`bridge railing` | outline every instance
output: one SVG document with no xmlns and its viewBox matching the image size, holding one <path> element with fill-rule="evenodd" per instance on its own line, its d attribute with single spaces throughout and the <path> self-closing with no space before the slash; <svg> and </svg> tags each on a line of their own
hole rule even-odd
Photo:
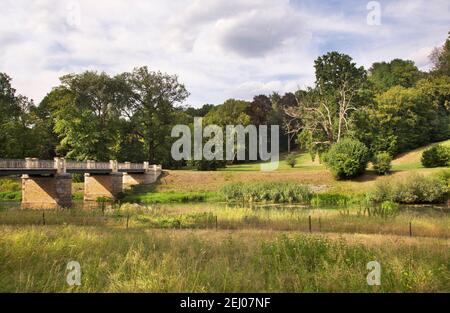
<svg viewBox="0 0 450 313">
<path fill-rule="evenodd" d="M 15 168 L 19 169 L 26 168 L 26 161 L 23 159 L 0 159 L 0 168 L 8 169 L 9 168 Z"/>
<path fill-rule="evenodd" d="M 119 163 L 118 165 L 118 169 L 123 170 L 129 169 L 138 170 L 143 170 L 144 168 L 144 164 L 142 163 L 134 163 L 127 162 L 123 163 Z"/>
<path fill-rule="evenodd" d="M 36 161 L 32 161 L 30 166 L 31 168 L 44 169 L 51 169 L 55 168 L 55 163 L 54 161 L 46 160 L 34 160 Z"/>
<path fill-rule="evenodd" d="M 120 163 L 116 161 L 104 162 L 97 162 L 89 160 L 87 161 L 78 161 L 66 160 L 63 158 L 56 158 L 53 160 L 41 160 L 34 158 L 27 158 L 25 159 L 0 159 L 0 169 L 56 169 L 60 172 L 64 172 L 67 170 L 86 170 L 90 169 L 105 170 L 112 170 L 113 172 L 119 170 L 151 170 L 155 171 L 162 170 L 161 165 L 149 165 L 148 162 L 140 163 L 132 163 L 128 162 Z"/>
<path fill-rule="evenodd" d="M 67 161 L 66 159 L 65 164 L 66 169 L 87 169 L 88 167 L 87 162 L 71 161 Z"/>
</svg>

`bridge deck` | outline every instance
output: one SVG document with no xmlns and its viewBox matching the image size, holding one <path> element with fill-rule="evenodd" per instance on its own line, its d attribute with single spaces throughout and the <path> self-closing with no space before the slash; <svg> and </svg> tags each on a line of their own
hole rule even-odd
<svg viewBox="0 0 450 313">
<path fill-rule="evenodd" d="M 42 160 L 28 158 L 24 160 L 20 160 L 0 159 L 0 176 L 23 175 L 53 175 L 57 173 L 76 173 L 83 174 L 87 173 L 92 174 L 110 174 L 111 172 L 144 174 L 151 169 L 156 170 L 161 170 L 161 166 L 153 165 L 149 166 L 148 162 L 140 163 L 129 163 L 131 162 L 119 163 L 116 161 L 104 162 L 86 161 L 84 162 L 70 161 L 63 158 L 55 158 L 55 160 Z"/>
</svg>

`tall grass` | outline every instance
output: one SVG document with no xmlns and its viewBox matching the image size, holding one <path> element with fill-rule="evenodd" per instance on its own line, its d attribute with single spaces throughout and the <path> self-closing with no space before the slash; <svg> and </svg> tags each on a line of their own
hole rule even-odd
<svg viewBox="0 0 450 313">
<path fill-rule="evenodd" d="M 309 186 L 286 182 L 263 182 L 259 183 L 234 183 L 228 184 L 222 187 L 221 192 L 227 201 L 240 202 L 262 202 L 285 203 L 309 203 L 312 197 L 312 193 Z"/>
<path fill-rule="evenodd" d="M 437 240 L 429 241 L 426 245 L 413 241 L 383 239 L 379 244 L 364 245 L 344 239 L 333 239 L 316 235 L 276 235 L 272 232 L 250 231 L 232 233 L 211 231 L 156 230 L 156 231 L 113 229 L 101 227 L 43 226 L 21 227 L 0 226 L 0 292 L 7 292 L 235 292 L 405 292 L 449 292 L 448 264 L 449 252 L 445 242 Z M 374 259 L 382 265 L 381 286 L 368 286 L 366 280 L 367 273 L 366 264 Z M 66 266 L 69 261 L 78 261 L 81 266 L 81 286 L 69 286 L 66 282 Z"/>
<path fill-rule="evenodd" d="M 212 192 L 173 192 L 151 192 L 131 194 L 127 194 L 123 199 L 124 202 L 141 203 L 146 203 L 150 204 L 159 203 L 174 203 L 199 202 L 212 201 L 217 199 L 216 193 Z"/>
<path fill-rule="evenodd" d="M 0 210 L 0 225 L 59 225 L 98 226 L 114 228 L 147 229 L 206 229 L 229 230 L 257 229 L 285 231 L 310 232 L 309 223 L 311 217 L 311 231 L 325 233 L 348 233 L 387 234 L 409 236 L 411 222 L 413 236 L 418 237 L 450 238 L 450 215 L 430 208 L 428 214 L 424 208 L 410 211 L 400 210 L 395 203 L 384 203 L 379 207 L 367 208 L 363 206 L 350 207 L 337 209 L 320 209 L 308 207 L 283 206 L 247 207 L 224 206 L 197 208 L 181 207 L 177 209 L 173 209 L 158 205 L 146 206 L 135 204 L 124 204 L 120 206 L 108 206 L 89 209 L 51 210 Z"/>
<path fill-rule="evenodd" d="M 376 183 L 368 195 L 369 199 L 375 202 L 391 201 L 393 202 L 409 204 L 434 203 L 443 203 L 448 199 L 449 191 L 449 187 L 446 174 L 445 173 L 440 176 L 425 176 L 415 173 L 410 175 L 403 179 L 389 180 Z"/>
</svg>

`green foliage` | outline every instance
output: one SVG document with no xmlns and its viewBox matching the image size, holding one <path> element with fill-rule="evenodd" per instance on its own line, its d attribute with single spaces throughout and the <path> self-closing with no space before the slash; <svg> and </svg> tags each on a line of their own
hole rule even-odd
<svg viewBox="0 0 450 313">
<path fill-rule="evenodd" d="M 340 194 L 334 193 L 317 193 L 312 197 L 311 202 L 311 204 L 315 206 L 326 205 L 333 205 L 344 206 L 348 204 L 351 200 L 351 197 L 347 195 Z"/>
<path fill-rule="evenodd" d="M 291 153 L 287 155 L 285 161 L 286 159 L 286 163 L 291 167 L 294 168 L 297 163 L 297 159 L 296 155 L 297 154 Z"/>
<path fill-rule="evenodd" d="M 395 86 L 383 93 L 377 95 L 374 106 L 367 106 L 355 116 L 355 130 L 351 133 L 370 148 L 371 154 L 380 151 L 386 151 L 393 155 L 411 150 L 430 143 L 450 139 L 450 108 L 448 104 L 450 97 L 450 77 L 444 76 L 442 77 L 432 77 L 418 81 L 414 87 L 408 88 L 400 86 Z"/>
<path fill-rule="evenodd" d="M 201 108 L 187 107 L 184 110 L 189 116 L 193 118 L 196 117 L 204 117 L 208 112 L 214 108 L 214 105 L 212 104 L 204 104 Z"/>
<path fill-rule="evenodd" d="M 124 104 L 124 111 L 129 117 L 133 132 L 143 144 L 145 159 L 151 163 L 167 165 L 173 165 L 170 155 L 171 144 L 176 140 L 171 137 L 171 130 L 173 125 L 180 123 L 180 118 L 183 119 L 183 115 L 175 109 L 175 105 L 183 102 L 190 95 L 184 85 L 179 82 L 177 76 L 149 70 L 145 65 L 144 67 L 136 68 L 130 73 L 125 73 L 120 75 L 120 79 L 124 80 L 128 88 L 126 93 L 122 95 L 126 100 Z"/>
<path fill-rule="evenodd" d="M 0 192 L 14 192 L 21 191 L 21 184 L 19 180 L 15 180 L 6 178 L 2 178 L 1 180 L 0 178 Z"/>
<path fill-rule="evenodd" d="M 385 218 L 393 217 L 399 213 L 399 204 L 390 200 L 385 200 L 387 201 L 384 201 L 380 204 L 373 206 L 367 208 L 370 216 L 376 216 L 380 217 Z"/>
<path fill-rule="evenodd" d="M 228 184 L 222 187 L 221 192 L 227 201 L 234 202 L 262 202 L 285 203 L 309 203 L 312 197 L 312 193 L 309 186 L 292 183 L 273 182 L 271 183 L 234 183 Z"/>
<path fill-rule="evenodd" d="M 313 154 L 322 153 L 328 149 L 330 145 L 340 140 L 349 132 L 354 113 L 363 106 L 371 102 L 372 95 L 363 91 L 367 81 L 367 74 L 363 67 L 357 67 L 350 56 L 333 51 L 321 56 L 315 60 L 315 64 L 316 88 L 311 88 L 302 92 L 297 92 L 297 96 L 299 104 L 297 111 L 298 117 L 302 119 L 303 129 L 304 134 L 300 136 L 301 144 L 305 147 Z"/>
<path fill-rule="evenodd" d="M 225 168 L 226 166 L 226 161 L 222 160 L 209 160 L 204 159 L 200 160 L 192 160 L 187 163 L 194 168 L 199 171 L 215 171 L 220 168 Z"/>
<path fill-rule="evenodd" d="M 19 191 L 10 191 L 8 192 L 0 192 L 0 201 L 20 201 L 22 196 L 21 192 Z"/>
<path fill-rule="evenodd" d="M 20 201 L 22 196 L 21 189 L 21 185 L 19 180 L 15 180 L 6 178 L 7 179 L 3 178 L 4 179 L 0 179 L 0 201 Z"/>
<path fill-rule="evenodd" d="M 432 52 L 430 58 L 434 66 L 432 72 L 434 75 L 441 76 L 450 76 L 450 31 L 449 36 L 446 40 L 443 46 L 435 48 Z"/>
<path fill-rule="evenodd" d="M 429 167 L 427 168 L 436 167 L 441 167 L 450 166 L 450 147 L 445 146 L 441 145 L 436 145 L 424 151 L 422 155 L 421 162 L 424 167 Z"/>
<path fill-rule="evenodd" d="M 390 201 L 398 203 L 412 204 L 429 203 L 442 203 L 446 199 L 448 191 L 447 183 L 438 177 L 434 176 L 425 176 L 418 174 L 410 174 L 407 178 L 388 181 L 377 182 L 373 188 L 369 193 L 368 196 L 371 201 L 381 203 L 385 201 Z"/>
<path fill-rule="evenodd" d="M 357 140 L 348 138 L 344 138 L 332 146 L 326 154 L 324 160 L 325 164 L 329 167 L 334 176 L 338 179 L 346 179 L 355 177 L 364 173 L 369 159 L 369 152 L 365 145 Z"/>
<path fill-rule="evenodd" d="M 72 195 L 72 200 L 78 201 L 82 201 L 84 198 L 84 193 L 82 192 L 74 192 Z"/>
<path fill-rule="evenodd" d="M 373 63 L 372 67 L 369 70 L 369 81 L 372 82 L 377 91 L 383 92 L 395 86 L 400 86 L 408 88 L 414 86 L 415 84 L 423 75 L 415 65 L 413 61 L 407 60 L 395 59 L 389 62 L 379 62 Z"/>
<path fill-rule="evenodd" d="M 373 161 L 373 165 L 374 169 L 378 174 L 382 175 L 386 174 L 390 171 L 392 166 L 391 164 L 392 160 L 392 156 L 387 152 L 379 152 L 374 156 Z"/>
<path fill-rule="evenodd" d="M 249 104 L 247 101 L 232 99 L 228 99 L 221 105 L 215 107 L 208 112 L 205 117 L 204 124 L 215 124 L 224 127 L 227 125 L 249 125 L 251 122 L 250 116 L 246 113 L 248 109 Z"/>
<path fill-rule="evenodd" d="M 0 73 L 0 158 L 22 158 L 27 154 L 33 152 L 33 145 L 41 139 L 36 137 L 35 138 L 32 130 L 33 122 L 30 118 L 29 113 L 34 107 L 33 102 L 20 94 L 16 94 L 16 90 L 11 86 L 11 78 L 4 73 Z"/>
<path fill-rule="evenodd" d="M 119 82 L 105 73 L 87 71 L 80 74 L 72 74 L 61 77 L 61 85 L 53 90 L 59 96 L 54 96 L 55 103 L 52 104 L 55 108 L 58 102 L 58 108 L 55 113 L 55 132 L 62 138 L 57 149 L 71 159 L 105 161 L 115 158 L 113 147 L 122 105 L 119 101 L 122 93 L 126 86 L 122 81 L 119 87 Z"/>
<path fill-rule="evenodd" d="M 209 212 L 205 212 L 201 213 L 195 213 L 176 215 L 169 216 L 165 215 L 161 216 L 137 216 L 137 221 L 144 223 L 152 227 L 159 228 L 177 228 L 181 229 L 186 228 L 211 228 L 215 226 L 216 221 L 216 217 L 213 213 Z"/>
<path fill-rule="evenodd" d="M 147 193 L 130 194 L 126 195 L 123 200 L 127 202 L 144 203 L 178 203 L 197 202 L 201 202 L 208 201 L 215 198 L 216 194 L 212 192 L 145 192 Z"/>
<path fill-rule="evenodd" d="M 445 183 L 448 183 L 449 190 L 450 192 L 450 169 L 445 169 L 447 170 L 442 170 L 437 173 L 436 172 L 436 177 L 437 177 Z"/>
</svg>

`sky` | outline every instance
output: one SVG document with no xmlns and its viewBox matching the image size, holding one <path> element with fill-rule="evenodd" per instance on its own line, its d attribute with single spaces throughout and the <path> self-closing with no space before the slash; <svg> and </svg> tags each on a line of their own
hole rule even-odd
<svg viewBox="0 0 450 313">
<path fill-rule="evenodd" d="M 152 70 L 176 74 L 191 94 L 185 104 L 198 107 L 206 103 L 219 104 L 230 98 L 249 100 L 257 94 L 283 93 L 314 85 L 314 61 L 318 56 L 333 50 L 349 54 L 357 64 L 369 68 L 372 63 L 400 58 L 413 60 L 421 70 L 430 69 L 428 56 L 434 47 L 442 45 L 450 28 L 450 0 L 347 1 L 277 0 L 135 0 L 131 1 L 111 0 L 0 0 L 0 72 L 5 72 L 13 79 L 12 83 L 17 92 L 33 99 L 37 104 L 55 86 L 59 85 L 59 77 L 69 73 L 78 73 L 88 70 L 103 71 L 111 75 L 131 70 L 135 67 L 146 65 Z"/>
</svg>

